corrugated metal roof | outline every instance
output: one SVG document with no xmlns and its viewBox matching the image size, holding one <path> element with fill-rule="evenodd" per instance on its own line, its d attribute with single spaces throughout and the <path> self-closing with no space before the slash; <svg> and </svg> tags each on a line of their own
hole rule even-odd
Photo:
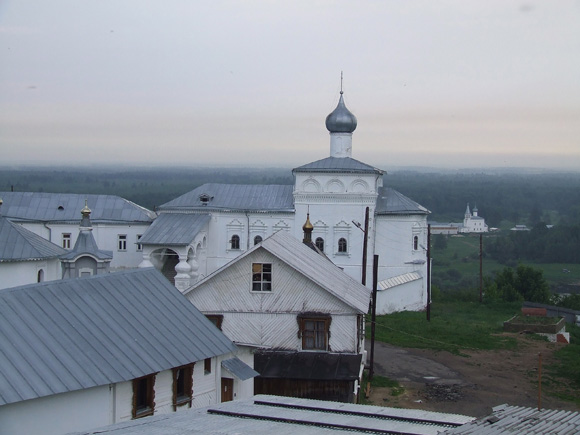
<svg viewBox="0 0 580 435">
<path fill-rule="evenodd" d="M 223 367 L 229 371 L 242 381 L 253 378 L 260 375 L 259 373 L 250 367 L 238 358 L 234 357 L 229 359 L 221 361 L 222 368 Z"/>
<path fill-rule="evenodd" d="M 0 405 L 71 391 L 130 380 L 138 377 L 234 351 L 236 346 L 189 302 L 156 269 L 150 268 L 96 276 L 89 278 L 54 281 L 0 290 Z"/>
<path fill-rule="evenodd" d="M 209 214 L 192 214 L 170 213 L 161 213 L 158 217 L 145 232 L 140 240 L 140 244 L 151 245 L 187 245 L 192 242 L 197 234 L 206 226 L 210 219 Z"/>
<path fill-rule="evenodd" d="M 403 284 L 417 280 L 421 279 L 421 275 L 417 272 L 411 272 L 400 275 L 378 282 L 378 290 L 386 290 L 397 286 Z"/>
<path fill-rule="evenodd" d="M 86 198 L 88 207 L 92 209 L 91 220 L 95 222 L 151 222 L 156 214 L 132 202 L 120 197 L 111 195 L 56 193 L 34 192 L 0 192 L 0 197 L 3 201 L 2 210 L 2 215 L 13 220 L 49 222 L 79 222 L 81 217 L 80 212 L 85 205 Z"/>
<path fill-rule="evenodd" d="M 205 209 L 267 211 L 281 211 L 290 212 L 294 210 L 293 191 L 293 185 L 251 185 L 207 183 L 161 206 L 159 210 L 192 209 Z"/>
<path fill-rule="evenodd" d="M 196 283 L 194 287 L 197 287 L 220 272 L 258 249 L 265 249 L 291 267 L 311 280 L 348 305 L 363 313 L 367 313 L 371 290 L 349 276 L 325 256 L 319 254 L 288 233 L 282 230 L 275 233 L 211 274 L 200 282 Z M 186 294 L 192 290 L 193 287 L 184 293 Z"/>
<path fill-rule="evenodd" d="M 304 399 L 279 396 L 258 395 L 251 399 L 227 402 L 207 407 L 169 414 L 159 415 L 126 422 L 81 433 L 87 435 L 105 434 L 144 435 L 184 435 L 195 434 L 220 435 L 233 433 L 243 435 L 281 435 L 354 434 L 371 433 L 419 435 L 436 435 L 453 425 L 464 424 L 474 419 L 472 417 L 417 410 L 411 410 Z"/>
<path fill-rule="evenodd" d="M 516 406 L 502 405 L 494 408 L 492 414 L 464 425 L 460 427 L 446 431 L 445 434 L 462 434 L 485 435 L 514 434 L 535 434 L 570 435 L 580 433 L 580 413 L 571 411 L 555 410 L 543 409 L 539 411 L 535 408 Z"/>
<path fill-rule="evenodd" d="M 347 173 L 374 173 L 379 175 L 383 175 L 383 171 L 359 161 L 349 157 L 345 157 L 341 158 L 337 157 L 328 157 L 293 169 L 293 172 L 323 172 L 332 173 L 336 172 Z"/>
<path fill-rule="evenodd" d="M 387 187 L 381 187 L 379 191 L 375 213 L 378 215 L 399 214 L 430 214 L 429 210 L 395 190 Z"/>
<path fill-rule="evenodd" d="M 12 223 L 6 218 L 0 216 L 0 262 L 35 260 L 54 258 L 66 253 L 64 249 L 48 241 L 18 224 Z"/>
</svg>

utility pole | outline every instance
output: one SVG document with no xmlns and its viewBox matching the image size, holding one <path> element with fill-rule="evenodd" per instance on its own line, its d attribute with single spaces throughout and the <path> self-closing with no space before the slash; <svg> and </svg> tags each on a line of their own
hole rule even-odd
<svg viewBox="0 0 580 435">
<path fill-rule="evenodd" d="M 362 264 L 362 268 L 361 283 L 366 286 L 367 256 L 368 239 L 369 217 L 369 207 L 366 207 L 364 229 L 363 229 L 359 223 L 353 220 L 352 223 L 361 230 L 364 234 L 363 245 Z"/>
<path fill-rule="evenodd" d="M 480 241 L 479 252 L 479 269 L 480 267 L 479 274 L 479 291 L 480 289 L 479 296 L 479 302 L 482 303 L 483 284 L 482 265 L 483 252 L 482 247 L 482 235 L 480 232 L 480 238 L 479 243 Z"/>
<path fill-rule="evenodd" d="M 430 321 L 431 301 L 431 251 L 430 253 L 431 245 L 431 224 L 428 224 L 427 245 L 427 300 L 426 315 L 427 321 L 431 322 Z"/>
<path fill-rule="evenodd" d="M 378 270 L 379 256 L 375 254 L 373 258 L 373 287 L 372 298 L 371 321 L 371 343 L 370 360 L 369 379 L 369 383 L 372 379 L 374 374 L 374 352 L 375 336 L 376 314 L 376 304 L 378 281 Z"/>
</svg>

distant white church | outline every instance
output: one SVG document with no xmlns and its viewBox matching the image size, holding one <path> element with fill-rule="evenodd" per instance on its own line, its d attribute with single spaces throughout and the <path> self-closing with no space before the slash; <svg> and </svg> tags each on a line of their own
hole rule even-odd
<svg viewBox="0 0 580 435">
<path fill-rule="evenodd" d="M 478 211 L 477 206 L 474 205 L 473 212 L 470 211 L 470 207 L 468 202 L 466 209 L 463 222 L 455 223 L 445 223 L 430 221 L 431 231 L 432 234 L 444 234 L 449 235 L 463 233 L 481 233 L 488 232 L 489 230 L 484 218 L 478 215 Z"/>
<path fill-rule="evenodd" d="M 383 186 L 383 171 L 352 158 L 352 135 L 357 126 L 356 117 L 346 108 L 341 90 L 338 106 L 326 117 L 326 127 L 330 133 L 330 156 L 294 169 L 294 185 L 269 185 L 205 184 L 159 207 L 159 215 L 139 240 L 143 250 L 142 267 L 156 266 L 183 291 L 274 233 L 284 231 L 301 240 L 303 236 L 302 227 L 309 213 L 313 227 L 312 240 L 325 255 L 349 275 L 360 281 L 362 272 L 365 212 L 368 207 L 370 216 L 367 234 L 367 287 L 372 285 L 373 254 L 379 255 L 380 311 L 384 313 L 403 310 L 419 310 L 426 306 L 427 267 L 426 256 L 428 210 L 395 190 Z"/>
</svg>

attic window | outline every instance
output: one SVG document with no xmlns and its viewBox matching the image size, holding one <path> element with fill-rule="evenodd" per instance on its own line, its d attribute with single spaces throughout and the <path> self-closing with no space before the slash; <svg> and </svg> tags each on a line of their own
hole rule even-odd
<svg viewBox="0 0 580 435">
<path fill-rule="evenodd" d="M 206 194 L 203 194 L 199 196 L 199 198 L 200 202 L 205 205 L 213 199 L 214 198 Z"/>
<path fill-rule="evenodd" d="M 65 208 L 61 205 L 59 205 L 57 209 L 60 211 L 63 211 L 64 209 Z"/>
</svg>

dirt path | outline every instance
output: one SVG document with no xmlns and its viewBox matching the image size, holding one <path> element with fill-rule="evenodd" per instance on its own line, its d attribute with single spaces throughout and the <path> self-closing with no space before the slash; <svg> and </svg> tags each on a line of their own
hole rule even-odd
<svg viewBox="0 0 580 435">
<path fill-rule="evenodd" d="M 385 376 L 397 380 L 404 389 L 401 395 L 393 395 L 390 388 L 373 388 L 369 399 L 372 404 L 384 406 L 401 407 L 462 414 L 478 417 L 489 415 L 492 407 L 505 403 L 516 405 L 533 407 L 538 406 L 538 354 L 542 353 L 542 367 L 548 366 L 553 360 L 553 352 L 561 345 L 532 339 L 530 337 L 514 335 L 519 339 L 518 351 L 463 351 L 468 357 L 455 355 L 447 352 L 436 352 L 429 350 L 400 348 L 377 342 L 375 346 L 375 374 Z M 542 408 L 552 408 L 572 410 L 580 410 L 575 404 L 543 394 L 541 404 Z"/>
</svg>

